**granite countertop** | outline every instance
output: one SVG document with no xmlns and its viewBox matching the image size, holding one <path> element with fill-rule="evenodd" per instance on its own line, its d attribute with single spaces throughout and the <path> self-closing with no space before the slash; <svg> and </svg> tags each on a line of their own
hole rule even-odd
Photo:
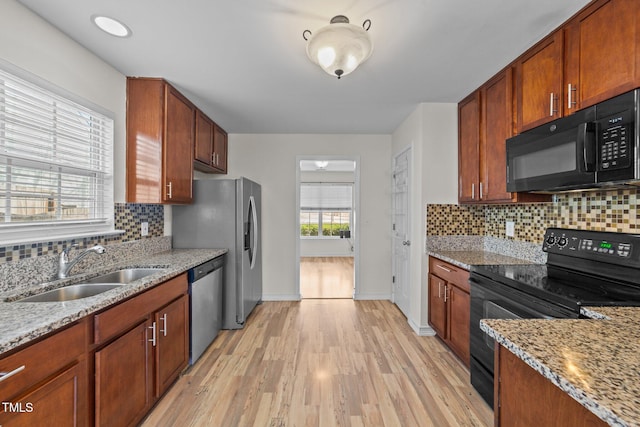
<svg viewBox="0 0 640 427">
<path fill-rule="evenodd" d="M 640 426 L 640 341 L 638 337 L 640 321 L 640 307 L 582 307 L 582 313 L 592 319 L 555 319 L 509 320 L 487 319 L 481 321 L 481 329 L 604 421 L 613 426 Z"/>
<path fill-rule="evenodd" d="M 441 259 L 464 269 L 469 270 L 472 265 L 484 265 L 507 264 L 532 264 L 532 262 L 527 260 L 486 251 L 480 250 L 437 251 L 433 250 L 428 250 L 428 255 Z"/>
<path fill-rule="evenodd" d="M 4 293 L 0 295 L 0 346 L 0 357 L 1 354 L 73 322 L 92 313 L 107 307 L 174 277 L 206 261 L 226 253 L 228 249 L 177 249 L 153 254 L 145 257 L 127 261 L 102 269 L 43 284 L 26 292 L 19 294 Z M 134 267 L 156 267 L 161 269 L 156 273 L 95 296 L 64 302 L 14 302 L 18 298 L 41 291 L 81 282 L 104 273 L 119 269 Z"/>
</svg>

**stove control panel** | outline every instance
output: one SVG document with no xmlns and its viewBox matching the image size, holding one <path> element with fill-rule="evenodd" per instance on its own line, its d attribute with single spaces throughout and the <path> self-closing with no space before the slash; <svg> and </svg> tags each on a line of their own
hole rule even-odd
<svg viewBox="0 0 640 427">
<path fill-rule="evenodd" d="M 542 250 L 550 254 L 560 254 L 585 259 L 592 259 L 612 263 L 624 265 L 640 263 L 640 235 L 592 231 L 550 228 L 546 230 Z"/>
</svg>

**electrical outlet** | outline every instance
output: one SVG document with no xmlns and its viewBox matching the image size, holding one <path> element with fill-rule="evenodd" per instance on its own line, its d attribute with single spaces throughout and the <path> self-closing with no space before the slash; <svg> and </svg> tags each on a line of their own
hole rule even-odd
<svg viewBox="0 0 640 427">
<path fill-rule="evenodd" d="M 141 236 L 143 237 L 148 235 L 149 231 L 149 225 L 147 221 L 141 223 Z"/>
<path fill-rule="evenodd" d="M 515 225 L 514 221 L 506 221 L 505 232 L 507 237 L 514 237 L 515 233 Z"/>
</svg>

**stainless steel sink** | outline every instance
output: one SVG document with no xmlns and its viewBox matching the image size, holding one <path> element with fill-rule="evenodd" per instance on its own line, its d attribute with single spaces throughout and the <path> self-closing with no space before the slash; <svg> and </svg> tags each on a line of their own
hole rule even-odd
<svg viewBox="0 0 640 427">
<path fill-rule="evenodd" d="M 112 289 L 122 286 L 124 284 L 110 283 L 83 283 L 81 284 L 71 285 L 52 290 L 18 300 L 15 302 L 58 302 L 74 300 L 94 296 Z"/>
<path fill-rule="evenodd" d="M 159 268 L 130 268 L 128 269 L 122 269 L 90 279 L 85 281 L 85 283 L 98 283 L 102 284 L 109 283 L 127 284 L 134 281 L 159 272 L 163 270 Z"/>
</svg>

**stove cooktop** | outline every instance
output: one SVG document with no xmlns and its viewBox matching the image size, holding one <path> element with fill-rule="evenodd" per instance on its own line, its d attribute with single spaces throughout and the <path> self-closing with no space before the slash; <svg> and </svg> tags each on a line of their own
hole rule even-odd
<svg viewBox="0 0 640 427">
<path fill-rule="evenodd" d="M 640 306 L 640 287 L 629 283 L 582 274 L 578 272 L 548 265 L 531 264 L 533 265 L 495 265 L 473 266 L 471 272 L 490 278 L 494 281 L 518 290 L 522 292 L 571 309 L 579 311 L 580 306 Z"/>
</svg>

